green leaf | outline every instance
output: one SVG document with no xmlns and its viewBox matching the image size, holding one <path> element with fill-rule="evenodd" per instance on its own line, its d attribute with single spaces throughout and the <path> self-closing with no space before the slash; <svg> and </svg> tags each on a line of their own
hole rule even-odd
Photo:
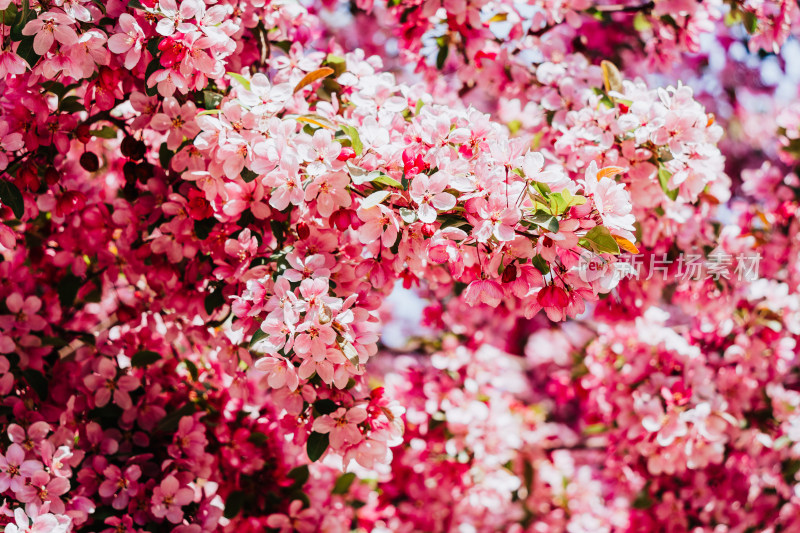
<svg viewBox="0 0 800 533">
<path fill-rule="evenodd" d="M 217 309 L 223 305 L 225 301 L 222 292 L 222 288 L 218 288 L 207 295 L 204 300 L 204 306 L 207 314 L 211 315 Z"/>
<path fill-rule="evenodd" d="M 188 402 L 178 409 L 170 412 L 160 421 L 157 427 L 158 431 L 171 432 L 177 429 L 180 419 L 184 417 L 193 415 L 197 410 L 194 403 Z"/>
<path fill-rule="evenodd" d="M 11 26 L 16 20 L 18 13 L 18 9 L 16 5 L 12 1 L 7 8 L 0 13 L 0 21 L 3 25 L 7 26 Z"/>
<path fill-rule="evenodd" d="M 107 11 L 103 1 L 99 0 L 92 0 L 93 3 L 98 6 L 98 7 L 104 15 Z"/>
<path fill-rule="evenodd" d="M 564 213 L 567 209 L 569 205 L 568 201 L 563 197 L 561 193 L 555 193 L 550 195 L 550 206 L 551 212 L 555 215 L 560 215 Z"/>
<path fill-rule="evenodd" d="M 42 339 L 42 345 L 58 347 L 59 348 L 66 346 L 69 344 L 67 341 L 59 337 L 45 336 Z"/>
<path fill-rule="evenodd" d="M 380 175 L 371 182 L 396 188 L 401 189 L 403 188 L 402 183 L 398 181 L 391 177 L 386 175 Z"/>
<path fill-rule="evenodd" d="M 41 87 L 45 89 L 46 91 L 56 95 L 61 99 L 63 98 L 67 91 L 67 87 L 60 83 L 52 80 L 48 80 L 40 83 Z"/>
<path fill-rule="evenodd" d="M 147 9 L 137 0 L 129 0 L 128 5 L 129 8 L 144 10 Z"/>
<path fill-rule="evenodd" d="M 748 33 L 753 34 L 757 31 L 758 27 L 758 21 L 756 15 L 751 11 L 747 10 L 743 12 L 743 18 L 744 26 Z"/>
<path fill-rule="evenodd" d="M 57 292 L 58 290 L 59 300 L 62 308 L 67 308 L 72 306 L 77 295 L 78 291 L 82 284 L 82 280 L 73 274 L 69 273 L 59 282 Z"/>
<path fill-rule="evenodd" d="M 679 189 L 670 190 L 668 186 L 672 173 L 667 170 L 663 167 L 660 167 L 658 173 L 659 182 L 663 191 L 671 200 L 675 201 L 679 193 Z"/>
<path fill-rule="evenodd" d="M 155 60 L 160 54 L 159 46 L 163 38 L 161 37 L 153 37 L 147 42 L 146 47 L 147 51 L 152 55 Z"/>
<path fill-rule="evenodd" d="M 332 490 L 332 494 L 346 494 L 356 477 L 355 473 L 349 472 L 341 475 L 337 480 Z"/>
<path fill-rule="evenodd" d="M 29 0 L 23 0 L 21 4 L 21 9 L 18 10 L 15 21 L 11 27 L 10 32 L 10 39 L 13 41 L 20 41 L 25 37 L 22 33 L 22 31 L 28 22 L 36 18 L 37 16 L 36 12 L 30 9 Z M 33 36 L 28 36 L 32 40 Z"/>
<path fill-rule="evenodd" d="M 239 514 L 244 506 L 244 502 L 246 494 L 244 491 L 236 490 L 229 494 L 225 503 L 223 515 L 226 519 L 232 519 Z"/>
<path fill-rule="evenodd" d="M 49 393 L 49 385 L 48 381 L 42 373 L 33 369 L 29 368 L 22 371 L 23 377 L 30 387 L 34 390 L 41 400 L 47 400 Z"/>
<path fill-rule="evenodd" d="M 442 70 L 446 62 L 449 52 L 449 47 L 446 43 L 440 46 L 439 51 L 436 58 L 436 67 L 438 70 Z"/>
<path fill-rule="evenodd" d="M 557 233 L 560 227 L 557 219 L 549 213 L 539 210 L 528 219 L 535 224 L 547 230 L 552 233 Z"/>
<path fill-rule="evenodd" d="M 21 219 L 24 214 L 24 200 L 22 194 L 16 185 L 8 181 L 0 179 L 0 202 L 9 207 L 10 207 L 14 215 L 17 219 Z"/>
<path fill-rule="evenodd" d="M 154 351 L 148 350 L 144 350 L 136 353 L 131 357 L 131 367 L 142 368 L 154 363 L 161 359 L 161 355 Z"/>
<path fill-rule="evenodd" d="M 182 362 L 186 367 L 192 377 L 193 381 L 198 381 L 199 375 L 198 369 L 195 363 L 187 359 L 182 360 Z"/>
<path fill-rule="evenodd" d="M 163 142 L 159 148 L 159 161 L 162 168 L 166 170 L 170 168 L 171 160 L 174 154 L 167 146 L 167 142 Z"/>
<path fill-rule="evenodd" d="M 325 415 L 330 414 L 336 411 L 340 406 L 330 399 L 320 399 L 313 403 L 314 407 L 320 414 Z"/>
<path fill-rule="evenodd" d="M 535 268 L 540 271 L 541 275 L 547 275 L 550 271 L 549 263 L 540 255 L 536 254 L 532 259 L 532 263 Z"/>
<path fill-rule="evenodd" d="M 264 445 L 268 439 L 267 435 L 261 432 L 252 432 L 247 440 L 254 445 L 259 447 Z"/>
<path fill-rule="evenodd" d="M 620 254 L 619 245 L 610 233 L 608 229 L 603 226 L 594 226 L 579 242 L 580 245 L 592 250 L 596 253 L 603 253 Z"/>
<path fill-rule="evenodd" d="M 118 131 L 116 128 L 109 126 L 105 126 L 98 129 L 89 131 L 91 135 L 99 138 L 112 139 L 117 138 Z"/>
<path fill-rule="evenodd" d="M 324 65 L 329 67 L 334 70 L 333 78 L 337 78 L 346 71 L 346 61 L 343 57 L 332 54 L 328 54 L 324 63 Z"/>
<path fill-rule="evenodd" d="M 278 242 L 278 247 L 282 249 L 285 238 L 286 228 L 284 224 L 276 220 L 271 220 L 270 225 L 272 232 Z"/>
<path fill-rule="evenodd" d="M 227 74 L 236 81 L 243 86 L 246 90 L 250 90 L 251 87 L 250 80 L 239 74 L 232 72 L 228 72 Z"/>
<path fill-rule="evenodd" d="M 800 459 L 787 459 L 782 462 L 782 470 L 783 476 L 788 485 L 794 485 L 796 482 L 795 476 L 800 469 Z"/>
<path fill-rule="evenodd" d="M 34 50 L 33 46 L 34 36 L 23 36 L 16 50 L 16 54 L 28 63 L 28 64 L 32 69 L 36 64 L 40 57 Z"/>
<path fill-rule="evenodd" d="M 294 480 L 294 485 L 299 487 L 305 484 L 309 477 L 309 470 L 308 465 L 301 465 L 291 470 L 287 473 L 287 477 Z"/>
<path fill-rule="evenodd" d="M 602 423 L 597 423 L 595 424 L 591 424 L 586 426 L 583 431 L 584 435 L 595 435 L 600 434 L 604 432 L 608 429 L 606 425 Z"/>
<path fill-rule="evenodd" d="M 326 433 L 320 433 L 312 431 L 312 432 L 309 436 L 307 443 L 307 453 L 310 460 L 314 462 L 321 458 L 329 446 L 329 435 Z"/>
<path fill-rule="evenodd" d="M 363 151 L 363 145 L 360 139 L 358 132 L 354 127 L 347 125 L 341 125 L 342 130 L 351 140 L 351 144 L 353 149 L 357 156 L 361 155 Z"/>
<path fill-rule="evenodd" d="M 543 197 L 547 199 L 551 191 L 551 190 L 547 184 L 537 182 L 533 182 L 530 186 Z"/>
<path fill-rule="evenodd" d="M 640 510 L 650 509 L 654 503 L 653 499 L 650 497 L 649 492 L 647 487 L 644 487 L 638 494 L 632 503 L 632 507 L 636 509 L 642 509 Z"/>
<path fill-rule="evenodd" d="M 75 113 L 81 111 L 85 111 L 85 106 L 80 102 L 80 97 L 75 95 L 71 95 L 66 97 L 61 100 L 58 106 L 59 110 L 66 113 Z"/>
<path fill-rule="evenodd" d="M 202 220 L 194 220 L 194 227 L 195 233 L 200 240 L 204 240 L 207 239 L 211 231 L 218 221 L 214 217 L 210 217 Z"/>
<path fill-rule="evenodd" d="M 208 110 L 217 108 L 222 100 L 223 99 L 223 95 L 212 91 L 204 90 L 202 94 L 203 94 L 204 107 Z"/>
<path fill-rule="evenodd" d="M 158 94 L 158 84 L 154 84 L 151 88 L 148 84 L 148 81 L 153 73 L 163 68 L 158 60 L 159 59 L 154 58 L 148 65 L 146 69 L 144 80 L 145 89 L 144 89 L 147 96 L 154 96 Z"/>
<path fill-rule="evenodd" d="M 249 347 L 253 347 L 258 341 L 267 337 L 267 333 L 265 332 L 260 328 L 258 328 L 253 334 L 249 343 Z"/>
<path fill-rule="evenodd" d="M 245 182 L 249 183 L 255 180 L 259 175 L 259 174 L 245 167 L 241 171 L 240 175 Z"/>
</svg>

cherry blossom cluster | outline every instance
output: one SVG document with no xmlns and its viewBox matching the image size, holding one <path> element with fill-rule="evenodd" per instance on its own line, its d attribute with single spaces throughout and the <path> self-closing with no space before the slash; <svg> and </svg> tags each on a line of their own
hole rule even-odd
<svg viewBox="0 0 800 533">
<path fill-rule="evenodd" d="M 787 530 L 800 528 L 800 424 L 796 369 L 800 324 L 800 178 L 800 111 L 767 81 L 770 67 L 787 75 L 800 12 L 793 1 L 458 2 L 309 2 L 250 0 L 0 0 L 0 526 L 7 532 L 444 531 Z M 760 256 L 759 277 L 614 276 L 614 266 L 631 256 L 671 265 L 683 254 Z M 388 330 L 403 320 L 399 293 L 422 304 L 401 347 L 391 346 Z"/>
</svg>

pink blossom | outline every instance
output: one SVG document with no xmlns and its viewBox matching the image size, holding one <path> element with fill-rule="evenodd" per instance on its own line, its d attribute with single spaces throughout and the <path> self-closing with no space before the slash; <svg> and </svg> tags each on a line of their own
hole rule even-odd
<svg viewBox="0 0 800 533">
<path fill-rule="evenodd" d="M 451 194 L 443 191 L 448 187 L 449 177 L 442 172 L 437 172 L 430 176 L 423 174 L 419 174 L 412 180 L 410 190 L 410 196 L 418 205 L 417 212 L 419 219 L 423 222 L 428 223 L 432 223 L 436 220 L 437 210 L 444 211 L 452 209 L 456 203 L 456 198 Z"/>
<path fill-rule="evenodd" d="M 113 498 L 112 503 L 112 508 L 120 510 L 126 508 L 130 498 L 138 492 L 139 487 L 137 482 L 141 475 L 141 468 L 137 465 L 132 465 L 128 467 L 122 472 L 118 466 L 110 465 L 103 470 L 103 477 L 106 479 L 100 485 L 98 489 L 98 494 L 104 498 Z"/>
<path fill-rule="evenodd" d="M 503 299 L 503 290 L 499 283 L 493 280 L 486 279 L 476 280 L 471 282 L 464 292 L 464 299 L 469 305 L 473 306 L 483 302 L 491 307 L 497 307 Z"/>
<path fill-rule="evenodd" d="M 121 32 L 111 36 L 108 40 L 108 47 L 110 51 L 116 54 L 125 54 L 124 67 L 129 70 L 134 68 L 140 60 L 142 53 L 145 35 L 141 28 L 134 17 L 127 13 L 122 13 L 119 19 L 119 28 Z"/>
<path fill-rule="evenodd" d="M 165 518 L 170 522 L 174 524 L 180 523 L 183 517 L 184 512 L 181 508 L 192 502 L 193 498 L 192 491 L 186 487 L 181 487 L 180 483 L 174 476 L 170 475 L 163 479 L 159 485 L 153 491 L 151 502 L 151 511 L 156 518 Z"/>
<path fill-rule="evenodd" d="M 362 440 L 363 436 L 357 425 L 367 420 L 367 413 L 363 408 L 357 407 L 349 409 L 340 406 L 334 413 L 328 415 L 324 415 L 314 420 L 313 428 L 316 432 L 329 434 L 330 442 L 331 446 L 335 449 L 342 449 L 345 444 L 356 444 Z"/>
<path fill-rule="evenodd" d="M 289 533 L 293 531 L 297 531 L 301 533 L 311 533 L 317 530 L 317 512 L 310 508 L 303 509 L 303 502 L 299 500 L 293 500 L 289 506 L 288 510 L 288 514 L 273 514 L 268 516 L 266 522 L 270 528 L 279 529 L 281 533 Z"/>
<path fill-rule="evenodd" d="M 321 216 L 328 217 L 339 207 L 349 207 L 352 201 L 350 195 L 347 193 L 346 188 L 350 181 L 349 177 L 343 171 L 330 174 L 323 174 L 315 178 L 313 182 L 306 187 L 305 194 L 306 201 L 317 200 L 317 209 Z"/>
<path fill-rule="evenodd" d="M 139 380 L 133 376 L 128 375 L 124 375 L 117 377 L 117 369 L 111 359 L 103 358 L 98 361 L 95 372 L 89 375 L 84 378 L 84 383 L 89 390 L 94 392 L 94 399 L 96 407 L 101 407 L 107 404 L 113 397 L 113 402 L 124 409 L 129 409 L 132 405 L 129 392 L 137 389 L 140 385 Z"/>
<path fill-rule="evenodd" d="M 44 470 L 39 470 L 32 475 L 27 485 L 21 488 L 18 493 L 19 500 L 28 504 L 32 508 L 41 508 L 44 504 L 49 503 L 49 509 L 58 514 L 62 514 L 66 508 L 59 496 L 66 494 L 70 487 L 70 483 L 66 478 L 60 477 L 50 477 Z"/>
<path fill-rule="evenodd" d="M 269 355 L 255 361 L 254 368 L 257 370 L 268 374 L 267 379 L 269 386 L 276 389 L 286 387 L 291 390 L 296 390 L 298 386 L 299 382 L 296 369 L 289 361 L 284 358 L 274 357 Z"/>
<path fill-rule="evenodd" d="M 41 56 L 48 52 L 54 42 L 57 41 L 63 45 L 68 46 L 75 45 L 78 41 L 78 35 L 71 26 L 73 22 L 69 17 L 64 14 L 53 11 L 49 11 L 42 14 L 37 18 L 28 22 L 22 31 L 22 34 L 27 36 L 34 35 L 33 47 L 35 52 Z"/>
<path fill-rule="evenodd" d="M 192 140 L 200 130 L 195 121 L 196 109 L 195 105 L 191 102 L 187 102 L 180 106 L 175 98 L 169 97 L 164 99 L 163 108 L 163 112 L 154 115 L 150 126 L 159 131 L 169 132 L 167 140 L 167 147 L 171 150 L 176 150 L 181 144 L 185 137 Z"/>
<path fill-rule="evenodd" d="M 30 459 L 25 460 L 25 451 L 18 443 L 12 443 L 6 452 L 5 456 L 0 455 L 0 492 L 4 492 L 9 489 L 16 493 L 20 491 L 34 474 L 42 469 L 42 465 L 39 461 Z"/>
</svg>

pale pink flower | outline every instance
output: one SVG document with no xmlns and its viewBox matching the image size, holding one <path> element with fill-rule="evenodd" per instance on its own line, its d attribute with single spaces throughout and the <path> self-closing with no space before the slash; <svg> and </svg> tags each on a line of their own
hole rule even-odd
<svg viewBox="0 0 800 533">
<path fill-rule="evenodd" d="M 103 470 L 103 476 L 105 479 L 98 488 L 98 494 L 103 498 L 112 498 L 112 508 L 119 510 L 126 509 L 131 497 L 135 496 L 138 492 L 139 486 L 137 482 L 141 475 L 141 468 L 137 465 L 128 466 L 123 472 L 117 465 L 110 465 Z"/>
<path fill-rule="evenodd" d="M 12 443 L 4 455 L 0 454 L 0 494 L 9 489 L 15 493 L 21 490 L 25 485 L 27 480 L 31 478 L 37 471 L 41 471 L 43 467 L 42 463 L 36 460 L 25 460 L 25 450 L 18 443 Z"/>
<path fill-rule="evenodd" d="M 290 204 L 295 205 L 299 205 L 304 201 L 305 195 L 300 177 L 298 174 L 281 169 L 278 169 L 263 179 L 264 184 L 274 188 L 270 194 L 269 205 L 281 211 L 285 210 Z"/>
<path fill-rule="evenodd" d="M 59 496 L 66 494 L 70 487 L 70 483 L 66 478 L 60 477 L 51 477 L 48 473 L 43 470 L 39 470 L 32 475 L 28 484 L 17 493 L 19 500 L 38 508 L 49 502 L 49 509 L 58 514 L 63 514 L 65 507 Z"/>
<path fill-rule="evenodd" d="M 322 324 L 319 319 L 322 318 L 318 315 L 312 320 L 307 320 L 297 327 L 297 334 L 294 344 L 294 350 L 297 354 L 302 356 L 308 354 L 315 357 L 324 357 L 328 346 L 332 345 L 336 340 L 336 333 L 329 323 Z"/>
<path fill-rule="evenodd" d="M 158 131 L 169 132 L 167 140 L 167 147 L 171 150 L 176 150 L 181 144 L 185 138 L 192 139 L 199 133 L 200 129 L 194 119 L 197 113 L 196 106 L 189 100 L 181 106 L 174 97 L 169 97 L 164 99 L 163 108 L 163 112 L 155 115 L 152 120 L 151 127 Z"/>
<path fill-rule="evenodd" d="M 101 358 L 97 364 L 95 372 L 89 375 L 84 378 L 84 383 L 89 390 L 94 391 L 94 400 L 97 407 L 105 406 L 113 397 L 113 402 L 123 409 L 128 409 L 132 407 L 132 403 L 129 392 L 137 389 L 140 385 L 139 379 L 133 376 L 127 375 L 123 375 L 117 378 L 117 367 L 109 358 Z"/>
<path fill-rule="evenodd" d="M 306 189 L 305 197 L 306 201 L 310 201 L 316 198 L 317 202 L 317 210 L 322 217 L 329 217 L 338 207 L 349 207 L 351 204 L 351 197 L 346 188 L 350 184 L 350 179 L 348 175 L 342 172 L 338 172 L 330 174 L 326 174 L 316 177 L 314 180 Z"/>
<path fill-rule="evenodd" d="M 193 498 L 193 494 L 192 490 L 186 487 L 181 487 L 178 481 L 174 476 L 170 475 L 160 482 L 159 486 L 155 487 L 151 500 L 151 511 L 156 518 L 165 518 L 170 522 L 174 524 L 180 523 L 183 518 L 183 512 L 182 507 L 192 502 Z"/>
<path fill-rule="evenodd" d="M 35 52 L 41 56 L 48 52 L 51 47 L 56 40 L 63 45 L 70 46 L 76 44 L 79 39 L 77 34 L 72 27 L 73 22 L 71 18 L 64 14 L 52 11 L 43 12 L 37 19 L 32 20 L 26 24 L 21 33 L 27 36 L 34 35 L 33 47 Z"/>
<path fill-rule="evenodd" d="M 39 421 L 28 426 L 27 430 L 17 424 L 10 424 L 7 431 L 9 438 L 12 442 L 21 445 L 25 450 L 30 451 L 34 450 L 46 437 L 51 430 L 50 426 L 47 422 Z"/>
<path fill-rule="evenodd" d="M 119 28 L 121 32 L 111 36 L 108 40 L 108 47 L 110 51 L 116 54 L 125 54 L 124 67 L 129 70 L 133 69 L 139 62 L 142 54 L 145 35 L 141 28 L 134 17 L 127 13 L 122 13 L 119 19 Z"/>
<path fill-rule="evenodd" d="M 13 319 L 10 324 L 20 331 L 39 331 L 45 328 L 47 324 L 44 318 L 37 314 L 41 308 L 42 304 L 41 300 L 37 297 L 32 295 L 24 299 L 20 293 L 16 292 L 6 298 L 6 305 L 12 316 L 6 315 L 0 323 L 0 325 L 4 325 L 9 322 L 9 318 Z"/>
<path fill-rule="evenodd" d="M 279 529 L 281 533 L 290 533 L 296 531 L 300 533 L 312 533 L 319 530 L 317 526 L 318 514 L 312 508 L 302 509 L 303 505 L 302 500 L 294 500 L 289 504 L 288 514 L 272 514 L 267 517 L 267 527 L 275 529 Z"/>
<path fill-rule="evenodd" d="M 598 170 L 596 163 L 592 161 L 586 171 L 584 183 L 585 193 L 593 199 L 595 207 L 599 213 L 604 225 L 611 233 L 626 239 L 632 243 L 635 243 L 634 226 L 635 218 L 632 212 L 632 206 L 629 194 L 625 189 L 625 184 L 618 183 L 612 178 L 604 176 L 598 180 L 597 176 Z"/>
<path fill-rule="evenodd" d="M 282 276 L 292 282 L 300 282 L 305 279 L 324 278 L 329 278 L 331 274 L 330 270 L 326 266 L 326 257 L 321 254 L 314 254 L 304 258 L 295 253 L 291 253 L 286 257 L 292 268 L 283 272 Z"/>
<path fill-rule="evenodd" d="M 367 414 L 366 410 L 360 407 L 356 407 L 349 409 L 340 406 L 334 413 L 328 415 L 324 415 L 314 420 L 313 426 L 313 430 L 320 433 L 325 433 L 329 434 L 330 444 L 334 449 L 341 449 L 345 443 L 352 444 L 356 444 L 362 440 L 363 436 L 357 425 L 367 420 Z"/>
<path fill-rule="evenodd" d="M 299 382 L 296 368 L 285 358 L 268 355 L 254 362 L 254 368 L 259 371 L 267 373 L 267 382 L 270 387 L 277 389 L 287 387 L 292 391 L 298 388 Z"/>
<path fill-rule="evenodd" d="M 463 294 L 464 301 L 471 306 L 477 305 L 479 303 L 484 303 L 492 307 L 497 307 L 503 299 L 503 290 L 501 286 L 497 281 L 486 279 L 472 281 L 466 289 Z"/>
<path fill-rule="evenodd" d="M 473 231 L 473 236 L 480 242 L 487 242 L 492 236 L 499 241 L 510 241 L 516 237 L 515 228 L 521 217 L 521 212 L 513 203 L 509 205 L 509 199 L 504 195 L 492 194 L 488 200 L 480 198 L 476 199 L 477 213 L 476 221 Z"/>
<path fill-rule="evenodd" d="M 396 242 L 398 233 L 400 228 L 400 222 L 396 214 L 385 205 L 380 204 L 366 209 L 362 208 L 357 211 L 357 215 L 365 223 L 358 230 L 359 240 L 361 243 L 366 244 L 380 240 L 384 247 L 389 248 Z"/>
<path fill-rule="evenodd" d="M 437 172 L 430 176 L 422 174 L 417 175 L 413 180 L 409 191 L 411 197 L 418 205 L 417 213 L 420 221 L 427 223 L 432 223 L 436 220 L 437 214 L 437 210 L 444 211 L 451 209 L 456 205 L 456 197 L 450 193 L 444 192 L 449 183 L 449 178 L 444 172 Z"/>
<path fill-rule="evenodd" d="M 71 529 L 71 523 L 67 517 L 65 521 L 60 520 L 55 515 L 48 513 L 40 514 L 36 512 L 29 512 L 30 516 L 21 508 L 19 507 L 14 510 L 14 523 L 10 523 L 5 526 L 4 533 L 65 533 Z"/>
<path fill-rule="evenodd" d="M 5 77 L 13 75 L 22 75 L 27 69 L 27 64 L 21 57 L 12 51 L 8 50 L 4 51 L 0 51 L 0 77 L 6 78 Z"/>
<path fill-rule="evenodd" d="M 310 176 L 318 176 L 332 168 L 337 169 L 342 167 L 342 162 L 338 161 L 337 158 L 341 152 L 341 145 L 333 140 L 333 135 L 328 129 L 318 129 L 309 142 L 300 143 L 297 148 L 298 153 L 303 161 L 307 162 L 306 171 Z"/>
</svg>

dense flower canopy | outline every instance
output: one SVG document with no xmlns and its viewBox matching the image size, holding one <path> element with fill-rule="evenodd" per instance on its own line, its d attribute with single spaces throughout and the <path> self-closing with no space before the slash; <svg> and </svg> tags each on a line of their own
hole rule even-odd
<svg viewBox="0 0 800 533">
<path fill-rule="evenodd" d="M 800 531 L 800 171 L 800 8 L 795 0 L 528 0 L 339 2 L 335 0 L 0 0 L 0 509 L 4 532 L 427 532 Z"/>
</svg>

